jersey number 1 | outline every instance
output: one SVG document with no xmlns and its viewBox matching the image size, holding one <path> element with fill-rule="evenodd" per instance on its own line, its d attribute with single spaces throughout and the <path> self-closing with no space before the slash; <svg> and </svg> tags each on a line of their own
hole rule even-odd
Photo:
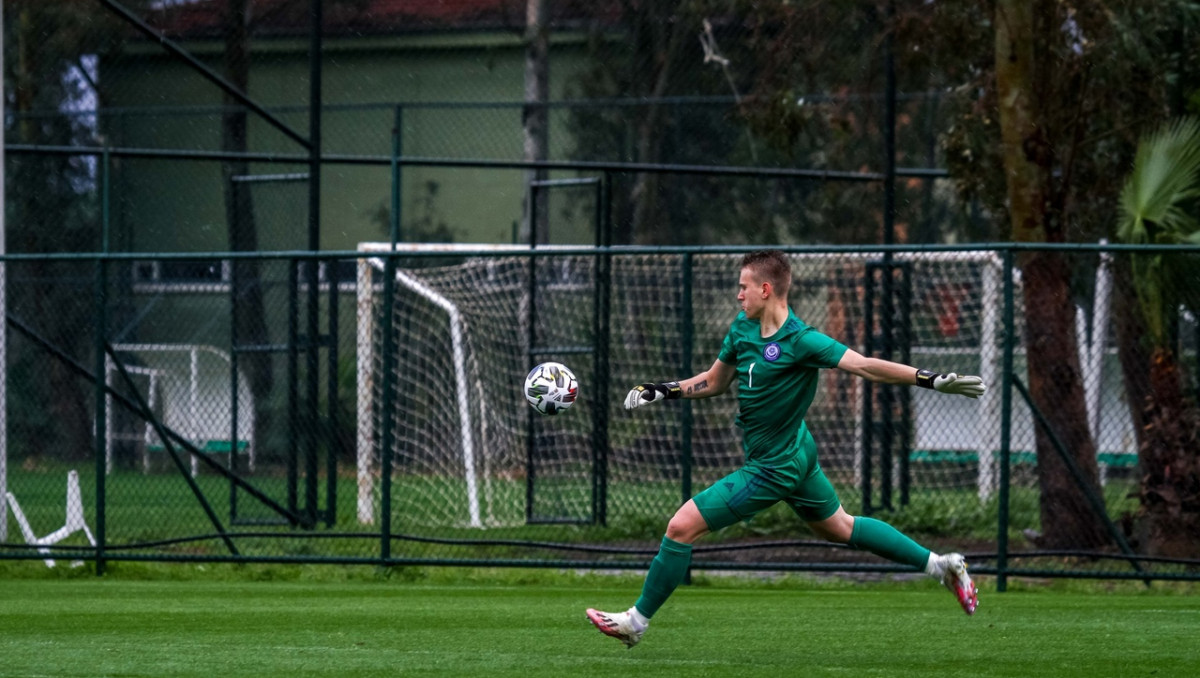
<svg viewBox="0 0 1200 678">
<path fill-rule="evenodd" d="M 748 384 L 748 388 L 753 388 L 753 370 L 757 362 L 752 362 L 748 370 L 748 377 L 749 379 Z"/>
</svg>

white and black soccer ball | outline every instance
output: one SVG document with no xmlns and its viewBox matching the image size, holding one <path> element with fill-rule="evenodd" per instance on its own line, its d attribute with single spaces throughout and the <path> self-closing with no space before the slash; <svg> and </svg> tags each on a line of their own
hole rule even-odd
<svg viewBox="0 0 1200 678">
<path fill-rule="evenodd" d="M 524 395 L 534 409 L 543 415 L 555 415 L 571 407 L 578 397 L 578 382 L 571 370 L 561 363 L 555 362 L 545 362 L 534 367 L 524 381 Z"/>
</svg>

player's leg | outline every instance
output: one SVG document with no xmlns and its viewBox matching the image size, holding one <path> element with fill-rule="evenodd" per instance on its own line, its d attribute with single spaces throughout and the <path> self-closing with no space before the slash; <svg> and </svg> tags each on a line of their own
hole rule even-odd
<svg viewBox="0 0 1200 678">
<path fill-rule="evenodd" d="M 587 617 L 602 633 L 617 638 L 631 648 L 639 642 L 647 627 L 651 618 L 685 578 L 691 561 L 692 543 L 709 532 L 709 528 L 693 500 L 689 500 L 676 513 L 669 522 L 658 553 L 652 561 L 646 577 L 641 595 L 633 606 L 624 612 L 610 613 L 589 608 L 586 612 Z"/>
<path fill-rule="evenodd" d="M 960 553 L 941 555 L 932 552 L 886 522 L 864 516 L 850 516 L 841 506 L 833 486 L 818 466 L 814 464 L 814 469 L 806 478 L 796 497 L 789 499 L 789 503 L 818 537 L 837 543 L 844 543 L 854 548 L 871 552 L 889 560 L 921 570 L 941 581 L 956 597 L 967 615 L 973 614 L 977 605 L 977 590 L 967 573 L 966 564 Z"/>
<path fill-rule="evenodd" d="M 795 484 L 771 469 L 744 467 L 724 477 L 683 505 L 671 520 L 657 555 L 651 563 L 641 594 L 634 606 L 625 612 L 608 613 L 592 609 L 587 610 L 587 617 L 602 633 L 621 639 L 629 648 L 639 642 L 651 618 L 666 601 L 684 579 L 691 561 L 692 543 L 709 532 L 718 530 L 753 516 L 769 507 L 791 492 Z"/>
<path fill-rule="evenodd" d="M 701 537 L 708 533 L 709 529 L 694 501 L 690 499 L 678 510 L 669 523 L 658 553 L 651 563 L 641 595 L 633 607 L 648 621 L 684 580 L 691 562 L 692 544 Z"/>
<path fill-rule="evenodd" d="M 837 543 L 845 543 L 856 549 L 866 550 L 889 560 L 923 570 L 930 559 L 931 551 L 917 543 L 907 536 L 887 523 L 873 518 L 861 516 L 851 516 L 839 505 L 834 514 L 822 520 L 809 522 L 809 526 L 818 537 Z"/>
</svg>

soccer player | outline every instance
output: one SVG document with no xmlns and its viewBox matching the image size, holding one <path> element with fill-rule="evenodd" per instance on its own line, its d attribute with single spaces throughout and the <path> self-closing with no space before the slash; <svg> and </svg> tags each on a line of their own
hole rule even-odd
<svg viewBox="0 0 1200 678">
<path fill-rule="evenodd" d="M 837 368 L 878 383 L 921 386 L 945 393 L 977 398 L 987 390 L 980 377 L 937 373 L 859 354 L 800 321 L 786 302 L 792 275 L 786 255 L 774 249 L 748 253 L 742 258 L 737 298 L 742 308 L 724 339 L 718 358 L 708 370 L 681 382 L 645 383 L 630 390 L 623 405 L 628 410 L 663 400 L 712 397 L 726 392 L 735 377 L 738 381 L 738 425 L 743 431 L 744 465 L 686 502 L 669 521 L 659 552 L 651 562 L 640 597 L 628 611 L 610 613 L 588 608 L 585 615 L 603 633 L 618 639 L 631 648 L 640 641 L 653 616 L 683 580 L 690 565 L 693 544 L 698 538 L 754 516 L 780 501 L 786 502 L 819 538 L 848 545 L 921 570 L 943 582 L 969 616 L 977 607 L 977 589 L 968 575 L 962 554 L 935 554 L 885 522 L 868 517 L 849 515 L 842 507 L 832 485 L 818 464 L 816 445 L 803 419 L 816 393 L 819 368 Z"/>
</svg>

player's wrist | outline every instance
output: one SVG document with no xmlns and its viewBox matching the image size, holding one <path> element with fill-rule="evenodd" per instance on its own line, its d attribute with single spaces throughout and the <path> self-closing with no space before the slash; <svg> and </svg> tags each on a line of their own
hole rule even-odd
<svg viewBox="0 0 1200 678">
<path fill-rule="evenodd" d="M 943 375 L 927 369 L 918 369 L 916 372 L 916 384 L 917 386 L 933 390 L 935 389 L 935 381 Z"/>
<path fill-rule="evenodd" d="M 666 399 L 678 399 L 682 398 L 682 391 L 680 383 L 677 381 L 659 383 L 657 386 L 664 394 Z"/>
</svg>

